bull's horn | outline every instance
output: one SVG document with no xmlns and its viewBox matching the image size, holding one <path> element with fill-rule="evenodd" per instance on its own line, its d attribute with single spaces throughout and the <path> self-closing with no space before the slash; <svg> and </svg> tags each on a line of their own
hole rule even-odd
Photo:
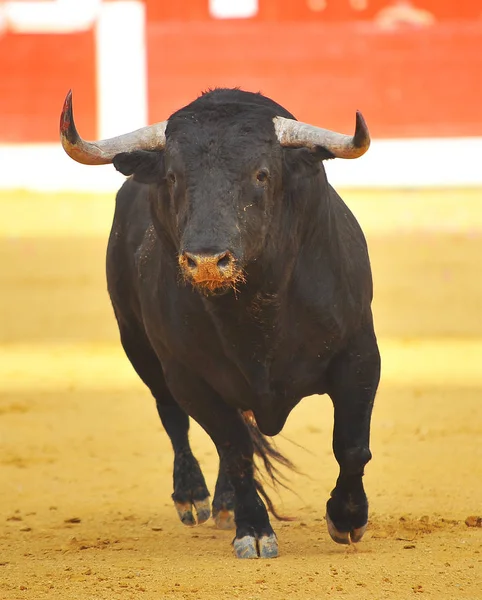
<svg viewBox="0 0 482 600">
<path fill-rule="evenodd" d="M 70 90 L 66 97 L 60 120 L 60 137 L 63 148 L 70 157 L 81 164 L 92 165 L 110 164 L 116 155 L 122 152 L 128 152 L 136 150 L 159 150 L 165 147 L 165 132 L 167 121 L 144 127 L 135 131 L 112 138 L 93 142 L 84 141 L 79 135 L 74 122 L 72 106 L 72 94 Z"/>
<path fill-rule="evenodd" d="M 330 151 L 336 157 L 349 159 L 361 157 L 368 150 L 370 143 L 370 135 L 366 124 L 361 112 L 357 111 L 356 116 L 356 127 L 354 136 L 345 135 L 291 119 L 284 118 L 278 116 L 273 119 L 276 133 L 279 141 L 282 146 L 294 147 L 304 147 L 313 148 L 321 146 Z"/>
</svg>

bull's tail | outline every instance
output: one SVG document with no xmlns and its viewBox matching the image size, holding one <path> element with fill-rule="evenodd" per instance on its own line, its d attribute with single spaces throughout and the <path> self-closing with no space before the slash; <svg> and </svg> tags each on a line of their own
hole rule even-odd
<svg viewBox="0 0 482 600">
<path fill-rule="evenodd" d="M 255 455 L 260 458 L 263 467 L 266 475 L 255 464 L 256 474 L 267 480 L 270 485 L 275 489 L 279 486 L 290 489 L 286 482 L 286 478 L 282 472 L 278 468 L 277 464 L 282 466 L 292 471 L 298 472 L 297 468 L 288 458 L 281 454 L 269 439 L 261 433 L 257 426 L 253 414 L 250 412 L 243 412 L 243 416 L 253 443 Z M 255 485 L 257 490 L 266 502 L 269 510 L 276 519 L 284 521 L 292 520 L 290 517 L 282 516 L 278 513 L 272 501 L 259 478 L 255 476 Z"/>
</svg>

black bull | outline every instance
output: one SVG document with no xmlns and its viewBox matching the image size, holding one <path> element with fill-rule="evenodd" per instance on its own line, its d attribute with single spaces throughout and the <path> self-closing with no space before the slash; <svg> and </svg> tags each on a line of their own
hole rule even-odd
<svg viewBox="0 0 482 600">
<path fill-rule="evenodd" d="M 338 543 L 359 542 L 367 526 L 368 504 L 362 481 L 365 464 L 370 460 L 369 437 L 371 413 L 380 373 L 380 360 L 371 313 L 372 281 L 366 242 L 357 221 L 327 180 L 322 160 L 335 157 L 355 158 L 365 152 L 369 144 L 368 130 L 359 112 L 353 138 L 297 122 L 285 109 L 261 95 L 234 90 L 214 90 L 173 114 L 169 120 L 110 140 L 84 142 L 75 130 L 69 94 L 60 122 L 63 147 L 73 159 L 86 164 L 112 164 L 129 178 L 119 191 L 107 255 L 108 287 L 125 352 L 143 382 L 151 391 L 174 450 L 174 502 L 183 523 L 191 525 L 207 520 L 211 513 L 205 481 L 188 441 L 189 415 L 206 430 L 218 450 L 220 466 L 211 510 L 218 527 L 237 526 L 234 547 L 237 557 L 275 557 L 279 546 L 260 495 L 272 506 L 254 472 L 253 453 L 259 454 L 271 475 L 277 475 L 272 458 L 288 464 L 263 435 L 279 434 L 292 408 L 306 395 L 328 393 L 334 405 L 333 451 L 341 471 L 326 506 L 330 536 Z"/>
</svg>

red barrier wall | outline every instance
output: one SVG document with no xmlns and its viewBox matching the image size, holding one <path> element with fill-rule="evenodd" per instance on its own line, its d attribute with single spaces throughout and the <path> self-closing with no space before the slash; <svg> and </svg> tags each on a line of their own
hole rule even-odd
<svg viewBox="0 0 482 600">
<path fill-rule="evenodd" d="M 88 139 L 96 136 L 96 121 L 94 37 L 92 32 L 78 34 L 60 35 L 40 34 L 7 34 L 0 37 L 0 142 L 45 142 L 58 140 L 58 127 L 60 112 L 67 90 L 75 87 L 76 119 L 80 130 Z"/>
<path fill-rule="evenodd" d="M 482 23 L 442 24 L 424 29 L 382 32 L 372 24 L 349 24 L 327 25 L 299 23 L 253 23 L 234 21 L 227 22 L 151 24 L 148 28 L 150 121 L 160 120 L 207 88 L 217 86 L 238 86 L 270 95 L 293 112 L 299 119 L 348 132 L 352 130 L 355 109 L 362 110 L 375 137 L 445 136 L 482 135 L 482 51 Z"/>
</svg>

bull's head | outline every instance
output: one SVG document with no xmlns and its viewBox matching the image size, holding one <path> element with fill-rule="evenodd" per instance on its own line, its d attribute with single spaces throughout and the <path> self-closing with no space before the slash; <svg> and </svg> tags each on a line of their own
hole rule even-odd
<svg viewBox="0 0 482 600">
<path fill-rule="evenodd" d="M 197 112 L 192 104 L 173 115 L 170 119 L 115 138 L 87 143 L 78 135 L 73 118 L 71 93 L 68 93 L 62 114 L 60 128 L 62 145 L 69 156 L 80 163 L 91 165 L 114 163 L 117 169 L 141 182 L 157 184 L 157 198 L 167 219 L 175 223 L 171 230 L 171 238 L 177 249 L 180 269 L 184 277 L 205 293 L 231 288 L 244 279 L 244 267 L 258 256 L 265 239 L 267 226 L 282 185 L 282 147 L 306 148 L 313 152 L 323 150 L 321 157 L 357 158 L 365 153 L 370 143 L 369 133 L 361 113 L 357 112 L 355 133 L 353 137 L 323 129 L 280 116 L 273 117 L 273 109 L 264 107 L 253 113 L 236 105 L 219 107 L 214 104 Z"/>
</svg>

